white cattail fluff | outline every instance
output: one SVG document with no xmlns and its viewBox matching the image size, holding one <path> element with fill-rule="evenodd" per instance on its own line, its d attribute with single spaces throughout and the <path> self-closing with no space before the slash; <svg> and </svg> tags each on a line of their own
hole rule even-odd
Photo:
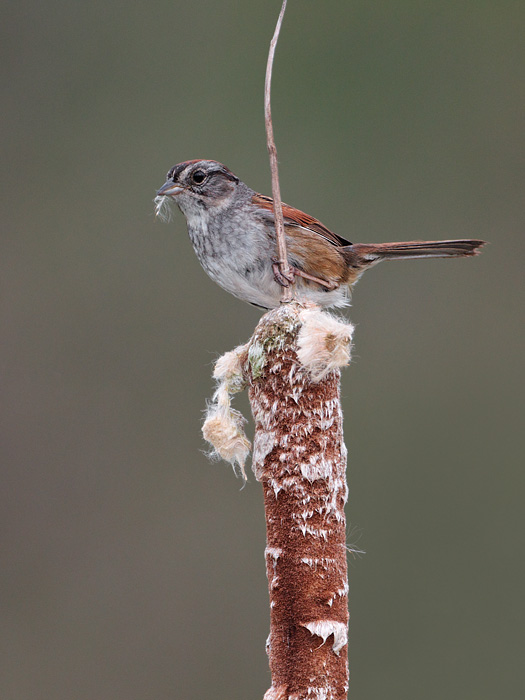
<svg viewBox="0 0 525 700">
<path fill-rule="evenodd" d="M 318 620 L 307 623 L 303 623 L 303 626 L 307 628 L 312 634 L 321 637 L 324 644 L 328 638 L 333 635 L 334 640 L 333 643 L 332 648 L 335 654 L 338 655 L 340 651 L 348 642 L 348 632 L 347 625 L 338 621 L 328 620 Z"/>
<path fill-rule="evenodd" d="M 300 312 L 301 327 L 298 336 L 297 347 L 297 355 L 302 365 L 309 373 L 311 379 L 316 382 L 321 381 L 329 372 L 349 364 L 351 353 L 351 343 L 354 329 L 353 325 L 346 323 L 323 311 L 318 307 L 307 307 Z"/>
<path fill-rule="evenodd" d="M 231 403 L 231 395 L 243 390 L 245 386 L 245 382 L 242 371 L 242 359 L 246 351 L 246 346 L 240 346 L 234 350 L 226 353 L 217 360 L 214 372 L 214 378 L 219 381 L 212 402 L 208 407 L 205 420 L 202 428 L 203 438 L 213 446 L 212 455 L 230 462 L 234 468 L 238 468 L 242 477 L 246 479 L 244 465 L 251 449 L 251 445 L 245 434 L 242 426 L 245 420 L 239 411 L 232 408 Z"/>
<path fill-rule="evenodd" d="M 170 201 L 170 197 L 163 195 L 158 195 L 154 198 L 155 208 L 155 216 L 165 223 L 171 221 L 172 211 Z"/>
</svg>

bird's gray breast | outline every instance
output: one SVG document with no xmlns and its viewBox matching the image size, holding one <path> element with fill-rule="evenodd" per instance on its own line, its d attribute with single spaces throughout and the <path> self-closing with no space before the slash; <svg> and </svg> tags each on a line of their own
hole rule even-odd
<svg viewBox="0 0 525 700">
<path fill-rule="evenodd" d="M 271 258 L 275 255 L 274 244 L 264 223 L 248 215 L 246 211 L 233 212 L 227 209 L 212 216 L 193 217 L 188 223 L 189 236 L 201 265 L 213 280 L 235 296 L 257 303 L 262 292 L 264 296 L 269 286 L 274 287 Z"/>
</svg>

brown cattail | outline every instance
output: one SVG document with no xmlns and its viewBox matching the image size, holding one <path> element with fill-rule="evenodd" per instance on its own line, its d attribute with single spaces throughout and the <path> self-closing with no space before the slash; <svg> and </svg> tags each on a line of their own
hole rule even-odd
<svg viewBox="0 0 525 700">
<path fill-rule="evenodd" d="M 316 306 L 291 303 L 269 312 L 260 321 L 250 342 L 218 361 L 216 373 L 220 382 L 216 396 L 229 387 L 238 390 L 244 381 L 248 384 L 255 429 L 253 456 L 253 471 L 263 487 L 267 530 L 266 560 L 270 599 L 270 631 L 267 648 L 273 684 L 264 700 L 344 700 L 348 689 L 347 637 L 348 617 L 345 506 L 347 498 L 346 471 L 346 451 L 343 441 L 339 367 L 348 363 L 353 328 L 320 311 Z M 235 416 L 227 425 L 240 425 Z M 238 445 L 245 446 L 243 433 Z M 218 412 L 212 408 L 213 421 Z"/>
</svg>

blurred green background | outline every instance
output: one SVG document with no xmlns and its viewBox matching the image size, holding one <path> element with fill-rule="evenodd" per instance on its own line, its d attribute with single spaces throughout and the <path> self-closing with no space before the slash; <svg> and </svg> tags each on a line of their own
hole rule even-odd
<svg viewBox="0 0 525 700">
<path fill-rule="evenodd" d="M 0 691 L 3 700 L 129 700 L 261 698 L 270 681 L 264 647 L 268 626 L 261 488 L 252 476 L 244 491 L 228 465 L 208 463 L 200 433 L 202 410 L 214 387 L 210 377 L 214 358 L 249 338 L 260 313 L 216 288 L 201 270 L 188 241 L 182 215 L 166 226 L 154 219 L 152 199 L 171 165 L 196 156 L 220 159 L 256 190 L 271 193 L 262 108 L 266 56 L 280 1 L 34 2 L 4 3 L 2 51 L 2 215 L 1 294 L 2 332 L 1 645 Z M 523 628 L 523 346 L 525 5 L 522 1 L 289 1 L 274 71 L 273 107 L 283 198 L 354 242 L 476 236 L 492 242 L 479 259 L 388 264 L 368 273 L 358 286 L 348 316 L 357 324 L 353 364 L 343 376 L 345 432 L 349 455 L 349 541 L 367 554 L 349 561 L 351 699 L 520 699 L 525 691 Z M 236 403 L 247 414 L 245 396 Z"/>
</svg>

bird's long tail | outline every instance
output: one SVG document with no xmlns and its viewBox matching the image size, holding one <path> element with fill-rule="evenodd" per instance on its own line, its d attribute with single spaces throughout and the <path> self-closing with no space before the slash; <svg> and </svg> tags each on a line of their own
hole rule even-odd
<svg viewBox="0 0 525 700">
<path fill-rule="evenodd" d="M 457 257 L 473 256 L 478 254 L 485 241 L 474 239 L 466 239 L 464 240 L 421 241 L 369 244 L 355 244 L 344 247 L 344 255 L 349 266 L 358 269 L 363 269 L 383 260 L 393 260 L 414 258 Z"/>
</svg>

